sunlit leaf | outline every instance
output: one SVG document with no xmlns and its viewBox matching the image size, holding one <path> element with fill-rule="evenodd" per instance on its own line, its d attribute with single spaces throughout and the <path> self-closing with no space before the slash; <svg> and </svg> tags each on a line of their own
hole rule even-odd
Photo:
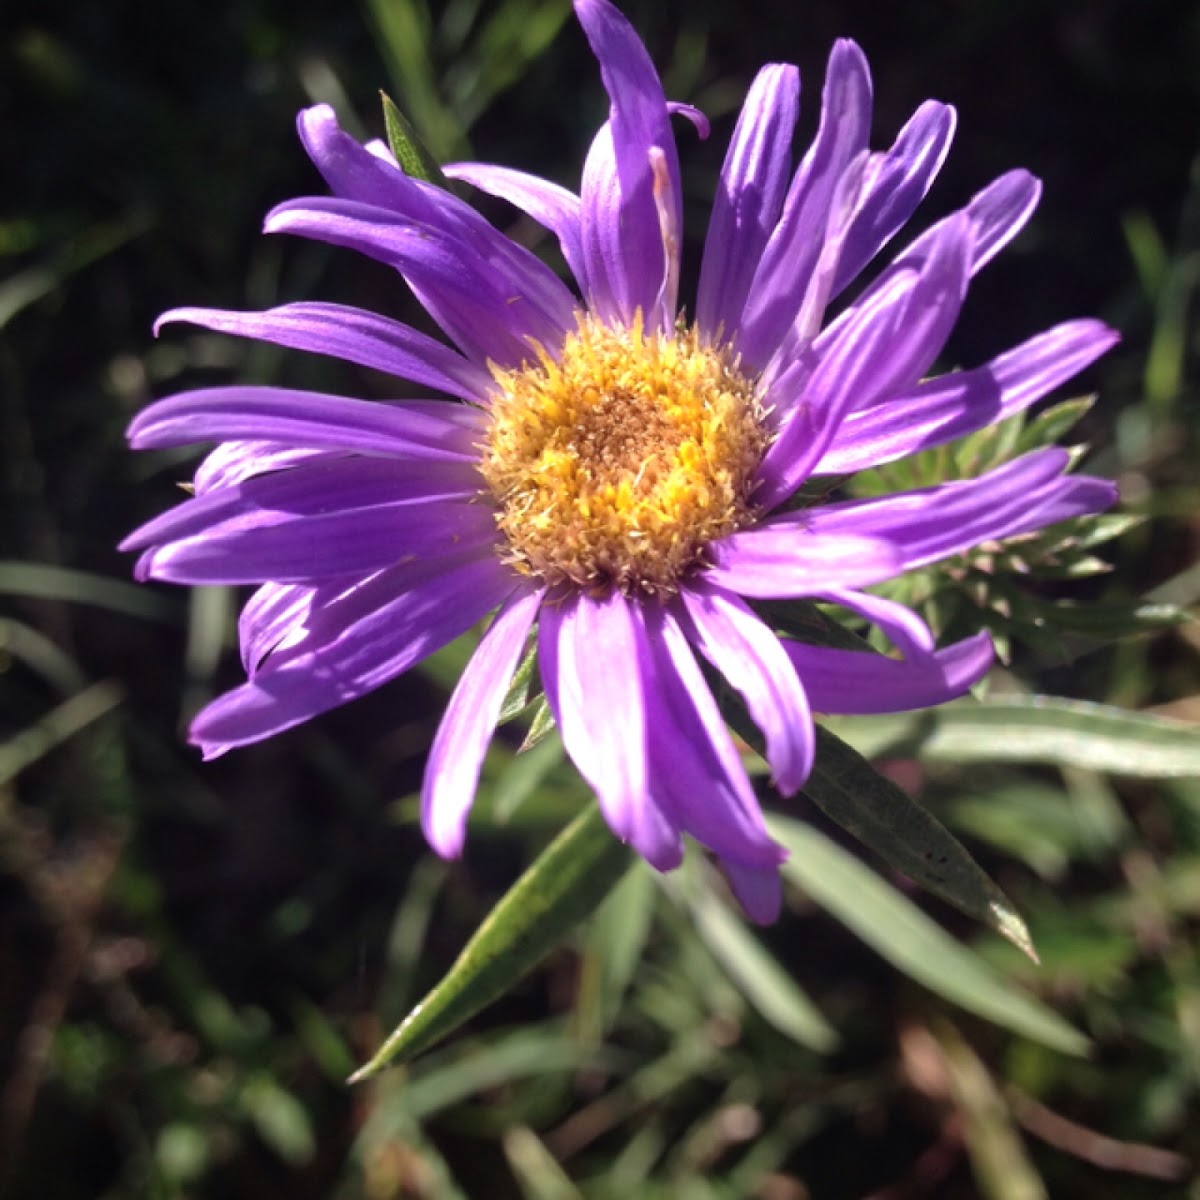
<svg viewBox="0 0 1200 1200">
<path fill-rule="evenodd" d="M 748 927 L 714 892 L 701 878 L 687 878 L 681 870 L 682 878 L 672 877 L 673 890 L 679 892 L 693 919 L 698 935 L 752 1006 L 774 1027 L 800 1044 L 821 1052 L 829 1052 L 837 1047 L 839 1040 L 836 1032 L 820 1011 Z"/>
<path fill-rule="evenodd" d="M 583 950 L 578 994 L 575 1007 L 576 1024 L 582 1041 L 597 1041 L 616 1018 L 641 960 L 651 928 L 655 899 L 658 894 L 652 869 L 644 863 L 636 863 L 600 905 L 588 926 Z"/>
<path fill-rule="evenodd" d="M 406 1118 L 425 1120 L 473 1095 L 523 1079 L 541 1079 L 558 1072 L 574 1072 L 590 1065 L 602 1064 L 611 1068 L 620 1062 L 620 1056 L 604 1049 L 584 1046 L 576 1039 L 564 1036 L 560 1027 L 548 1022 L 506 1031 L 491 1037 L 472 1042 L 470 1052 L 465 1055 L 458 1046 L 447 1047 L 422 1062 L 404 1081 L 400 1101 Z"/>
<path fill-rule="evenodd" d="M 408 1059 L 452 1032 L 473 1015 L 510 989 L 559 943 L 582 917 L 594 910 L 629 867 L 632 853 L 612 835 L 594 803 L 564 830 L 515 883 L 481 925 L 444 978 L 411 1011 L 374 1056 L 350 1078 L 352 1083 L 366 1079 L 394 1060 Z"/>
<path fill-rule="evenodd" d="M 554 729 L 556 724 L 545 696 L 541 696 L 535 703 L 534 714 L 528 731 L 519 749 L 519 753 L 527 752 L 544 740 Z"/>
<path fill-rule="evenodd" d="M 401 169 L 408 175 L 443 188 L 448 187 L 448 182 L 435 158 L 425 146 L 410 123 L 387 94 L 380 92 L 388 144 Z"/>
<path fill-rule="evenodd" d="M 509 1164 L 526 1200 L 583 1200 L 583 1195 L 573 1184 L 561 1165 L 539 1137 L 526 1124 L 508 1129 L 502 1137 L 502 1146 Z"/>
<path fill-rule="evenodd" d="M 1035 956 L 1027 927 L 1004 893 L 996 886 L 957 839 L 922 806 L 874 769 L 859 753 L 828 730 L 818 727 L 817 762 L 804 790 L 806 795 L 837 823 L 912 880 L 998 932 L 1031 957 Z"/>
<path fill-rule="evenodd" d="M 1176 626 L 1192 619 L 1186 611 L 1172 604 L 1153 604 L 1136 602 L 1127 605 L 1115 604 L 1057 605 L 1054 609 L 1054 619 L 1061 629 L 1109 641 L 1123 639 Z"/>
<path fill-rule="evenodd" d="M 528 648 L 511 680 L 508 692 L 503 700 L 497 724 L 503 724 L 513 719 L 522 712 L 529 703 L 531 688 L 533 684 L 537 662 L 537 651 L 535 642 Z"/>
<path fill-rule="evenodd" d="M 1067 400 L 1051 406 L 1029 419 L 1018 441 L 1017 452 L 1022 453 L 1056 443 L 1071 430 L 1094 405 L 1096 396 L 1085 396 Z"/>
<path fill-rule="evenodd" d="M 937 994 L 986 1019 L 1066 1054 L 1084 1054 L 1089 1041 L 1055 1012 L 1000 978 L 973 952 L 956 941 L 903 895 L 869 868 L 810 826 L 778 817 L 771 821 L 772 831 L 790 853 L 782 868 L 786 878 L 861 938 L 898 969 Z"/>
<path fill-rule="evenodd" d="M 295 1164 L 304 1164 L 312 1158 L 315 1148 L 315 1141 L 309 1112 L 294 1095 L 264 1072 L 248 1080 L 240 1098 L 241 1104 L 261 1137 L 283 1160 Z"/>
<path fill-rule="evenodd" d="M 1194 724 L 1092 703 L 1042 696 L 994 696 L 982 701 L 959 702 L 917 713 L 835 720 L 829 723 L 865 756 L 905 756 L 940 762 L 1017 762 L 1076 766 L 1141 778 L 1200 776 L 1200 730 Z"/>
</svg>

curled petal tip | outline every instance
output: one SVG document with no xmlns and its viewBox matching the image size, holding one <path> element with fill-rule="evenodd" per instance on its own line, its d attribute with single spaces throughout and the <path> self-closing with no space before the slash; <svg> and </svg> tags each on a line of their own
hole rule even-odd
<svg viewBox="0 0 1200 1200">
<path fill-rule="evenodd" d="M 287 224 L 287 220 L 290 210 L 290 202 L 276 206 L 269 211 L 264 219 L 262 229 L 267 234 L 284 231 Z"/>
<path fill-rule="evenodd" d="M 756 924 L 768 925 L 776 922 L 782 907 L 782 887 L 777 867 L 766 868 L 750 867 L 724 858 L 720 864 L 734 894 L 747 916 Z"/>
<path fill-rule="evenodd" d="M 422 823 L 423 833 L 430 846 L 443 860 L 452 861 L 461 859 L 465 844 L 465 831 L 462 827 L 448 828 Z"/>
<path fill-rule="evenodd" d="M 307 134 L 314 131 L 320 125 L 332 122 L 336 123 L 336 114 L 332 106 L 326 103 L 318 103 L 302 109 L 297 114 L 297 126 L 302 138 Z"/>
<path fill-rule="evenodd" d="M 155 321 L 152 328 L 154 337 L 159 336 L 163 327 L 169 324 L 187 322 L 195 309 L 191 307 L 184 306 L 170 309 L 159 315 Z"/>
<path fill-rule="evenodd" d="M 199 748 L 203 760 L 207 762 L 222 756 L 232 748 L 230 744 L 213 740 L 204 736 L 202 729 L 206 709 L 202 711 L 194 718 L 188 733 L 188 743 Z"/>
<path fill-rule="evenodd" d="M 139 557 L 134 566 L 132 574 L 137 582 L 147 582 L 155 577 L 154 571 L 155 563 L 154 551 L 148 550 Z M 121 548 L 125 548 L 127 543 L 134 539 L 131 538 L 122 543 Z M 131 549 L 138 548 L 135 542 Z"/>
</svg>

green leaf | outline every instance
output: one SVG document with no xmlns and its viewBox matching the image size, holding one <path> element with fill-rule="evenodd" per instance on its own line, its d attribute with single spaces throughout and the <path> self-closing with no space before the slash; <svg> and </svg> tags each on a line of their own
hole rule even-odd
<svg viewBox="0 0 1200 1200">
<path fill-rule="evenodd" d="M 0 787 L 6 785 L 18 775 L 66 741 L 116 708 L 124 698 L 121 688 L 112 681 L 100 681 L 78 692 L 52 709 L 31 726 L 0 743 Z"/>
<path fill-rule="evenodd" d="M 530 727 L 525 738 L 518 750 L 518 754 L 522 754 L 530 750 L 546 738 L 555 728 L 556 724 L 545 696 L 538 697 Z"/>
<path fill-rule="evenodd" d="M 586 931 L 575 1008 L 575 1027 L 581 1041 L 588 1043 L 598 1042 L 619 1016 L 626 993 L 637 973 L 652 926 L 657 888 L 655 882 L 656 872 L 645 863 L 636 863 L 598 908 Z"/>
<path fill-rule="evenodd" d="M 375 35 L 375 42 L 391 77 L 416 125 L 425 132 L 427 141 L 437 157 L 443 160 L 467 157 L 469 148 L 461 122 L 444 97 L 443 79 L 445 72 L 435 53 L 435 31 L 428 0 L 367 0 L 366 7 Z"/>
<path fill-rule="evenodd" d="M 1136 602 L 1129 604 L 1090 604 L 1084 605 L 1058 604 L 1053 607 L 1054 621 L 1061 629 L 1102 639 L 1106 641 L 1122 640 L 1182 624 L 1193 619 L 1187 611 L 1172 604 L 1157 604 Z"/>
<path fill-rule="evenodd" d="M 262 1138 L 285 1162 L 294 1165 L 305 1164 L 312 1159 L 315 1149 L 315 1140 L 309 1112 L 292 1093 L 281 1086 L 269 1075 L 262 1073 L 253 1076 L 247 1081 L 239 1101 Z"/>
<path fill-rule="evenodd" d="M 37 599 L 50 599 L 93 606 L 141 619 L 178 625 L 182 620 L 180 607 L 165 602 L 162 596 L 139 585 L 111 579 L 89 572 L 18 560 L 0 560 L 0 593 Z"/>
<path fill-rule="evenodd" d="M 1088 1040 L 1053 1011 L 1000 978 L 978 956 L 951 937 L 903 895 L 850 854 L 808 825 L 777 817 L 770 822 L 773 833 L 791 854 L 781 868 L 786 878 L 910 978 L 965 1009 L 1042 1044 L 1067 1054 L 1082 1055 L 1088 1050 Z"/>
<path fill-rule="evenodd" d="M 963 1133 L 980 1193 L 984 1200 L 1049 1200 L 1046 1188 L 1027 1152 L 1010 1107 L 982 1059 L 976 1055 L 960 1032 L 945 1023 L 938 1023 L 932 1034 L 924 1034 L 929 1047 L 944 1072 L 956 1111 L 963 1121 Z"/>
<path fill-rule="evenodd" d="M 798 1043 L 822 1053 L 833 1051 L 839 1043 L 838 1035 L 820 1011 L 749 929 L 743 920 L 719 899 L 707 882 L 685 868 L 670 877 L 669 890 L 679 895 L 687 906 L 701 939 L 751 1005 L 774 1027 Z"/>
<path fill-rule="evenodd" d="M 561 740 L 540 740 L 523 753 L 514 755 L 497 773 L 494 781 L 489 788 L 489 798 L 491 802 L 491 820 L 502 825 L 508 824 L 521 805 L 536 794 L 545 794 L 547 777 L 561 766 L 564 757 Z"/>
<path fill-rule="evenodd" d="M 501 1143 L 510 1168 L 526 1200 L 584 1200 L 583 1193 L 578 1190 L 556 1158 L 534 1131 L 525 1124 L 506 1129 L 502 1136 Z"/>
<path fill-rule="evenodd" d="M 1017 446 L 1017 453 L 1023 453 L 1056 443 L 1072 429 L 1088 412 L 1095 405 L 1095 395 L 1075 398 L 1053 405 L 1030 419 L 1021 433 Z"/>
<path fill-rule="evenodd" d="M 592 804 L 557 837 L 504 896 L 475 933 L 445 977 L 411 1011 L 369 1062 L 350 1077 L 352 1084 L 370 1077 L 394 1060 L 407 1059 L 440 1040 L 517 983 L 587 914 L 599 904 L 630 866 L 631 852 L 612 835 L 596 805 Z"/>
<path fill-rule="evenodd" d="M 531 687 L 537 663 L 537 648 L 535 640 L 524 655 L 510 683 L 509 689 L 502 704 L 497 724 L 503 724 L 515 718 L 529 704 Z"/>
<path fill-rule="evenodd" d="M 960 442 L 950 443 L 958 478 L 974 478 L 1015 456 L 1024 423 L 1024 413 L 1016 413 L 963 438 Z M 941 472 L 941 480 L 947 479 L 945 472 Z"/>
<path fill-rule="evenodd" d="M 1017 762 L 1080 767 L 1143 779 L 1200 776 L 1200 732 L 1194 724 L 1092 703 L 1042 696 L 994 696 L 982 701 L 959 702 L 914 714 L 846 719 L 831 722 L 840 735 L 852 740 L 859 752 L 874 757 L 884 754 L 944 762 Z"/>
<path fill-rule="evenodd" d="M 1072 540 L 1077 548 L 1090 549 L 1121 536 L 1145 523 L 1146 519 L 1144 515 L 1133 513 L 1096 514 L 1085 518 L 1077 518 L 1072 521 L 1061 522 L 1054 528 L 1071 529 L 1073 534 Z"/>
<path fill-rule="evenodd" d="M 401 169 L 409 176 L 435 185 L 442 188 L 448 188 L 449 183 L 436 160 L 422 142 L 413 127 L 386 93 L 380 92 L 388 144 Z"/>
<path fill-rule="evenodd" d="M 978 865 L 959 841 L 935 818 L 905 792 L 878 773 L 858 752 L 826 728 L 817 727 L 817 761 L 803 792 L 832 819 L 910 879 L 1001 934 L 1033 959 L 1037 959 L 1027 928 L 1009 900 Z"/>
<path fill-rule="evenodd" d="M 629 1068 L 623 1057 L 606 1049 L 583 1046 L 578 1039 L 563 1034 L 556 1022 L 546 1021 L 471 1040 L 470 1047 L 447 1047 L 429 1056 L 402 1079 L 400 1101 L 406 1116 L 422 1123 L 478 1093 L 510 1085 L 520 1079 L 545 1078 L 555 1073 L 569 1074 L 590 1067 L 611 1071 Z"/>
</svg>

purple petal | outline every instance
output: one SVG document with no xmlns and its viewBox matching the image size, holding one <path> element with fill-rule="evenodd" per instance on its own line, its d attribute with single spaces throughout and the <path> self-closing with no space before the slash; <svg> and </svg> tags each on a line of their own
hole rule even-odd
<svg viewBox="0 0 1200 1200">
<path fill-rule="evenodd" d="M 667 610 L 656 605 L 645 609 L 653 684 L 647 688 L 652 784 L 673 823 L 721 856 L 755 867 L 777 867 L 784 854 L 767 833 L 755 794 L 716 704 L 679 625 Z"/>
<path fill-rule="evenodd" d="M 849 312 L 863 304 L 870 303 L 877 289 L 886 290 L 894 274 L 907 280 L 914 269 L 919 272 L 919 281 L 905 300 L 902 329 L 894 348 L 895 354 L 878 370 L 854 408 L 864 408 L 893 392 L 914 386 L 926 374 L 940 353 L 956 321 L 968 288 L 976 231 L 968 215 L 960 213 L 938 224 L 935 235 L 923 240 L 922 252 L 909 251 L 874 284 Z M 851 323 L 847 315 L 838 318 L 813 344 L 814 357 L 828 353 L 839 337 L 838 326 Z"/>
<path fill-rule="evenodd" d="M 970 219 L 976 230 L 970 272 L 974 275 L 1020 232 L 1036 207 L 1041 193 L 1040 181 L 1024 169 L 1015 169 L 998 178 L 976 195 L 963 211 Z M 953 214 L 925 231 L 896 261 L 896 265 L 921 258 L 929 253 L 930 243 L 942 235 L 945 224 L 961 214 Z"/>
<path fill-rule="evenodd" d="M 473 162 L 449 164 L 442 169 L 448 178 L 462 180 L 488 194 L 508 201 L 552 232 L 557 237 L 569 268 L 582 289 L 586 290 L 585 262 L 581 242 L 581 205 L 579 197 L 566 189 L 535 176 L 505 167 Z"/>
<path fill-rule="evenodd" d="M 667 101 L 667 109 L 671 116 L 682 116 L 692 124 L 697 134 L 701 140 L 706 140 L 711 132 L 710 122 L 705 114 L 697 107 L 686 103 L 675 101 Z"/>
<path fill-rule="evenodd" d="M 845 414 L 852 408 L 864 407 L 893 389 L 913 385 L 935 359 L 951 329 L 965 295 L 972 229 L 962 217 L 946 226 L 943 237 L 934 241 L 918 273 L 910 267 L 889 272 L 845 318 L 835 322 L 833 335 L 819 338 L 812 351 L 817 364 L 792 403 L 781 402 L 790 385 L 787 372 L 773 385 L 769 399 L 779 400 L 784 411 L 781 433 L 763 459 L 755 502 L 769 510 L 791 495 L 808 476 L 833 440 Z"/>
<path fill-rule="evenodd" d="M 820 334 L 846 235 L 862 194 L 869 155 L 863 151 L 847 165 L 837 183 L 831 200 L 821 247 L 798 310 L 763 370 L 760 382 L 767 390 L 773 389 L 776 381 L 793 363 L 813 361 L 808 351 Z M 784 413 L 775 413 L 776 424 Z"/>
<path fill-rule="evenodd" d="M 832 586 L 855 587 L 877 583 L 901 573 L 901 557 L 895 547 L 882 538 L 870 536 L 811 536 L 799 517 L 785 526 L 770 523 L 723 538 L 709 547 L 713 563 L 701 576 L 724 589 L 754 598 L 785 598 L 818 594 Z"/>
<path fill-rule="evenodd" d="M 181 321 L 213 330 L 335 357 L 423 384 L 463 399 L 485 402 L 494 386 L 491 375 L 450 348 L 401 323 L 355 308 L 325 303 L 295 303 L 260 312 L 244 312 L 188 307 L 175 309 L 161 315 L 155 325 L 156 335 L 164 324 Z"/>
<path fill-rule="evenodd" d="M 520 589 L 505 602 L 465 668 L 453 692 L 430 750 L 422 787 L 421 818 L 425 836 L 437 854 L 453 859 L 462 853 L 467 816 L 476 792 L 480 768 L 498 719 L 504 698 L 525 646 L 527 636 L 542 600 L 542 590 Z"/>
<path fill-rule="evenodd" d="M 1079 372 L 1115 344 L 1120 336 L 1097 320 L 1076 320 L 1059 325 L 998 356 L 985 366 L 925 380 L 903 393 L 847 416 L 827 450 L 813 471 L 818 474 L 847 474 L 902 458 L 919 450 L 941 445 L 1019 412 Z"/>
<path fill-rule="evenodd" d="M 301 111 L 297 119 L 298 132 L 307 152 L 332 192 L 339 197 L 404 213 L 422 222 L 438 224 L 453 221 L 466 206 L 454 196 L 429 186 L 403 172 L 389 153 L 382 154 L 379 147 L 364 146 L 341 129 L 335 111 L 328 104 L 320 104 Z"/>
<path fill-rule="evenodd" d="M 1110 507 L 1119 500 L 1118 485 L 1109 480 L 1086 476 L 1067 476 L 1046 489 L 1038 504 L 1012 514 L 1003 532 L 992 535 L 996 539 L 1017 537 L 1025 533 L 1033 532 L 1079 516 L 1101 511 Z"/>
<path fill-rule="evenodd" d="M 956 117 L 954 108 L 934 101 L 929 101 L 921 105 L 899 134 L 892 148 L 885 154 L 873 156 L 868 168 L 868 178 L 859 204 L 845 237 L 831 294 L 836 295 L 850 282 L 907 221 L 924 197 L 943 164 L 955 131 Z"/>
<path fill-rule="evenodd" d="M 872 96 L 869 68 L 861 51 L 852 41 L 839 40 L 831 52 L 823 95 L 820 127 L 794 178 L 780 219 L 762 255 L 750 287 L 747 307 L 737 324 L 737 348 L 751 366 L 762 366 L 769 360 L 798 313 L 824 245 L 835 194 L 847 168 L 866 154 L 869 134 Z"/>
<path fill-rule="evenodd" d="M 552 271 L 528 250 L 501 234 L 470 206 L 443 188 L 411 177 L 399 169 L 389 152 L 360 144 L 339 128 L 334 111 L 324 104 L 302 111 L 298 124 L 307 151 L 337 197 L 387 211 L 406 225 L 436 230 L 460 242 L 466 254 L 488 264 L 512 288 L 517 288 L 533 305 L 569 324 L 574 301 Z"/>
<path fill-rule="evenodd" d="M 760 69 L 746 97 L 723 166 L 706 237 L 697 298 L 696 324 L 708 336 L 733 335 L 762 253 L 781 212 L 791 168 L 791 142 L 798 117 L 800 83 L 797 68 L 786 64 L 770 64 Z"/>
<path fill-rule="evenodd" d="M 304 636 L 304 628 L 319 588 L 303 585 L 266 583 L 256 590 L 243 608 L 238 621 L 238 634 L 242 665 L 248 676 L 252 678 L 261 663 L 273 649 Z"/>
<path fill-rule="evenodd" d="M 458 464 L 407 464 L 403 467 L 384 459 L 328 456 L 300 467 L 244 480 L 235 485 L 192 498 L 163 513 L 126 537 L 119 549 L 138 550 L 156 543 L 201 534 L 223 523 L 248 528 L 282 517 L 316 517 L 326 513 L 422 500 L 428 496 L 469 495 L 473 479 L 472 469 Z"/>
<path fill-rule="evenodd" d="M 835 714 L 874 714 L 929 707 L 948 701 L 966 692 L 989 671 L 995 653 L 987 633 L 983 632 L 916 660 L 902 661 L 877 655 L 819 647 L 782 639 L 782 644 L 803 682 L 814 710 Z"/>
<path fill-rule="evenodd" d="M 811 772 L 814 749 L 812 719 L 801 683 L 774 634 L 741 600 L 697 579 L 680 593 L 686 630 L 690 639 L 744 700 L 750 714 L 764 735 L 767 755 L 776 787 L 787 796 L 795 792 Z"/>
<path fill-rule="evenodd" d="M 255 679 L 214 700 L 194 720 L 189 737 L 209 758 L 231 747 L 261 740 L 374 690 L 466 631 L 505 599 L 515 588 L 514 577 L 489 558 L 463 561 L 451 566 L 439 561 L 380 573 L 337 599 L 322 616 L 328 628 L 323 636 L 314 636 L 308 649 L 296 648 L 268 658 Z M 341 611 L 355 607 L 369 610 L 354 620 L 339 621 Z"/>
<path fill-rule="evenodd" d="M 475 505 L 435 505 L 411 502 L 313 517 L 280 520 L 248 529 L 218 527 L 198 536 L 178 539 L 143 552 L 133 571 L 139 582 L 151 579 L 188 584 L 255 584 L 265 580 L 304 581 L 369 573 L 409 558 L 443 556 L 458 550 L 484 554 L 495 546 L 494 522 L 486 511 Z"/>
<path fill-rule="evenodd" d="M 124 551 L 150 547 L 138 562 L 137 577 L 196 583 L 298 582 L 374 571 L 410 558 L 489 548 L 497 538 L 492 511 L 475 501 L 471 485 L 387 469 L 388 463 L 368 460 L 340 460 L 253 479 L 182 503 L 134 532 L 121 546 Z"/>
<path fill-rule="evenodd" d="M 760 925 L 770 925 L 778 919 L 782 905 L 782 884 L 777 867 L 762 868 L 743 865 L 733 860 L 722 858 L 721 867 L 736 898 L 750 919 Z"/>
<path fill-rule="evenodd" d="M 841 536 L 874 536 L 888 540 L 901 552 L 904 571 L 968 550 L 987 541 L 1006 538 L 1106 507 L 1116 500 L 1116 487 L 1106 481 L 1085 477 L 1061 477 L 1070 459 L 1066 451 L 1053 447 L 1029 453 L 977 478 L 877 499 L 831 504 L 805 513 L 787 514 L 771 521 L 773 526 Z"/>
<path fill-rule="evenodd" d="M 293 233 L 355 250 L 392 266 L 402 274 L 429 313 L 463 352 L 481 366 L 490 360 L 510 368 L 530 359 L 532 342 L 555 348 L 574 325 L 575 303 L 568 290 L 534 256 L 518 261 L 497 246 L 487 247 L 490 257 L 471 241 L 433 226 L 417 224 L 403 215 L 355 201 L 317 197 L 290 201 L 275 208 L 266 219 L 264 231 Z"/>
<path fill-rule="evenodd" d="M 907 661 L 931 654 L 934 648 L 934 637 L 925 622 L 907 606 L 883 597 L 842 589 L 831 589 L 817 599 L 839 605 L 863 617 L 880 628 Z"/>
<path fill-rule="evenodd" d="M 647 731 L 643 679 L 646 669 L 647 645 L 640 607 L 615 592 L 598 599 L 577 593 L 544 604 L 539 624 L 539 665 L 547 698 L 562 735 L 565 750 L 595 793 L 609 826 L 660 871 L 678 865 L 682 853 L 677 832 L 665 819 L 650 795 L 647 773 Z"/>
<path fill-rule="evenodd" d="M 216 441 L 268 441 L 280 446 L 356 452 L 402 459 L 468 463 L 478 459 L 477 445 L 485 421 L 478 411 L 453 402 L 376 402 L 320 393 L 270 387 L 238 386 L 202 389 L 181 393 L 150 405 L 133 419 L 126 434 L 134 449 L 169 447 Z"/>
<path fill-rule="evenodd" d="M 802 385 L 797 383 L 796 395 L 781 402 L 792 385 L 789 371 L 773 384 L 768 399 L 782 428 L 761 462 L 754 502 L 766 512 L 783 502 L 804 482 L 835 437 L 845 416 L 885 367 L 892 345 L 903 334 L 904 300 L 916 289 L 917 274 L 896 274 L 863 305 L 853 310 L 853 319 L 840 327 L 839 334 Z"/>
<path fill-rule="evenodd" d="M 664 205 L 670 228 L 679 231 L 682 221 L 679 167 L 666 100 L 654 65 L 632 26 L 607 0 L 576 0 L 575 11 L 598 61 L 610 104 L 610 120 L 594 141 L 586 163 L 582 183 L 582 233 L 589 301 L 602 320 L 615 318 L 630 325 L 640 309 L 648 328 L 668 331 L 674 319 L 673 298 L 663 296 L 664 285 L 678 270 L 678 247 L 665 246 L 659 206 Z M 652 151 L 660 152 L 665 169 L 666 194 L 656 199 Z"/>
<path fill-rule="evenodd" d="M 349 452 L 337 452 L 281 446 L 275 442 L 260 441 L 231 441 L 219 443 L 199 464 L 193 477 L 193 494 L 199 496 L 235 485 L 255 475 L 268 474 L 305 464 L 320 463 L 346 457 Z"/>
</svg>

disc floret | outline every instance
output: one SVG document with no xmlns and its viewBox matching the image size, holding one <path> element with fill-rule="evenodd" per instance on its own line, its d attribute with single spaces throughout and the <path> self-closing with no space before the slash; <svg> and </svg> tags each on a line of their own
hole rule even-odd
<svg viewBox="0 0 1200 1200">
<path fill-rule="evenodd" d="M 751 489 L 768 440 L 757 390 L 728 349 L 705 342 L 693 328 L 678 327 L 667 335 L 646 332 L 640 321 L 620 329 L 581 316 L 576 331 L 566 338 L 557 361 L 543 351 L 531 367 L 493 371 L 497 386 L 480 469 L 498 506 L 497 523 L 508 539 L 510 563 L 552 585 L 569 583 L 594 593 L 617 588 L 624 594 L 672 594 L 711 541 L 754 523 Z"/>
</svg>

